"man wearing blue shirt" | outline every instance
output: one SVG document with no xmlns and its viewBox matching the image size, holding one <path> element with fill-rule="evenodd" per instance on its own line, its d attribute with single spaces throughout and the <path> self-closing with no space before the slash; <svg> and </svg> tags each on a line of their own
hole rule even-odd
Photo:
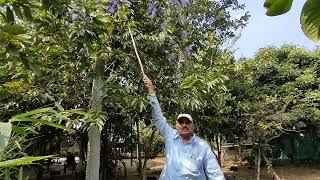
<svg viewBox="0 0 320 180">
<path fill-rule="evenodd" d="M 154 90 L 154 87 L 150 79 L 145 75 L 143 79 L 149 93 L 148 97 L 153 109 L 152 114 L 155 125 L 159 130 L 165 141 L 165 163 L 159 180 L 183 180 L 187 179 L 198 180 L 206 180 L 207 177 L 210 180 L 225 180 L 224 176 L 217 161 L 216 157 L 213 153 L 208 143 L 193 134 L 195 127 L 193 120 L 190 114 L 180 114 L 177 118 L 175 129 L 168 125 L 165 118 L 162 113 L 161 109 Z"/>
</svg>

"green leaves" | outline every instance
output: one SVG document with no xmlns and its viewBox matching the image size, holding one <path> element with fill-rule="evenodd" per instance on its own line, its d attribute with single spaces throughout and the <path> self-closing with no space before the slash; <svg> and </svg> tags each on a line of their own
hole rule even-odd
<svg viewBox="0 0 320 180">
<path fill-rule="evenodd" d="M 246 73 L 253 73 L 255 78 L 253 86 L 251 88 L 253 92 L 249 99 L 252 106 L 250 117 L 252 114 L 252 127 L 259 127 L 263 137 L 271 137 L 283 133 L 283 131 L 291 130 L 295 131 L 308 130 L 309 125 L 315 123 L 315 124 L 319 123 L 319 111 L 317 108 L 319 100 L 318 91 L 318 83 L 317 79 L 319 76 L 315 67 L 319 64 L 317 63 L 319 54 L 317 51 L 313 52 L 304 50 L 293 46 L 286 45 L 280 48 L 269 48 L 261 49 L 256 58 L 255 57 L 256 62 L 249 62 L 254 64 L 252 64 L 249 69 L 246 69 Z M 246 118 L 244 122 L 249 123 Z"/>
<path fill-rule="evenodd" d="M 50 155 L 48 156 L 44 156 L 30 157 L 26 157 L 10 160 L 5 161 L 1 162 L 0 163 L 0 167 L 6 167 L 22 165 L 29 164 L 35 161 L 36 161 L 49 158 L 54 156 L 55 155 Z"/>
<path fill-rule="evenodd" d="M 275 16 L 283 14 L 289 11 L 291 8 L 293 0 L 265 0 L 264 7 L 268 9 L 267 10 L 266 14 L 269 16 Z"/>
<path fill-rule="evenodd" d="M 24 14 L 27 19 L 27 20 L 31 21 L 33 19 L 32 16 L 32 11 L 30 7 L 24 6 L 23 5 Z"/>
<path fill-rule="evenodd" d="M 24 18 L 30 21 L 32 20 L 32 11 L 30 7 L 26 4 L 21 4 L 13 3 L 10 7 L 10 5 L 5 6 L 6 11 L 5 12 L 5 16 L 4 14 L 0 14 L 3 16 L 7 23 L 14 24 L 17 17 L 22 20 Z M 0 4 L 2 4 L 1 1 Z"/>
<path fill-rule="evenodd" d="M 38 109 L 34 110 L 24 113 L 13 116 L 10 120 L 10 122 L 30 122 L 39 123 L 44 125 L 51 126 L 56 128 L 65 130 L 70 131 L 74 131 L 73 129 L 60 124 L 57 122 L 59 121 L 64 117 L 61 115 L 56 111 L 52 108 L 41 108 L 43 109 Z M 64 121 L 66 119 L 65 117 Z"/>
<path fill-rule="evenodd" d="M 23 180 L 24 179 L 23 176 L 23 167 L 21 166 L 19 170 L 18 180 Z"/>
<path fill-rule="evenodd" d="M 6 16 L 7 22 L 12 23 L 14 23 L 14 16 L 13 12 L 9 6 L 7 6 L 6 9 Z"/>
<path fill-rule="evenodd" d="M 43 109 L 38 109 L 34 110 L 24 113 L 16 115 L 12 117 L 12 120 L 15 120 L 28 117 L 29 116 L 42 113 L 46 113 L 53 112 L 53 109 L 51 108 L 41 108 Z"/>
<path fill-rule="evenodd" d="M 181 72 L 179 63 L 183 61 L 182 49 L 188 45 L 195 44 L 194 52 L 203 44 L 207 44 L 207 32 L 217 31 L 221 32 L 219 39 L 225 36 L 232 36 L 232 31 L 242 26 L 241 20 L 233 22 L 224 9 L 239 9 L 237 2 L 225 3 L 221 0 L 217 2 L 205 1 L 196 1 L 194 6 L 186 7 L 181 14 L 186 17 L 186 26 L 182 26 L 181 22 L 176 21 L 178 13 L 174 4 L 162 0 L 160 5 L 164 12 L 153 18 L 145 18 L 146 8 L 149 2 L 143 1 L 137 1 L 134 6 L 121 7 L 125 4 L 118 1 L 121 6 L 117 14 L 111 15 L 105 12 L 106 3 L 97 3 L 93 1 L 73 1 L 71 6 L 67 5 L 70 1 L 57 1 L 43 0 L 41 4 L 34 2 L 6 0 L 3 13 L 6 17 L 5 7 L 9 6 L 14 16 L 17 26 L 10 26 L 10 30 L 6 31 L 7 39 L 4 50 L 10 49 L 8 63 L 14 64 L 17 69 L 13 69 L 4 81 L 20 82 L 20 89 L 15 88 L 19 97 L 11 100 L 7 113 L 2 113 L 8 117 L 13 110 L 20 112 L 30 111 L 19 115 L 12 118 L 11 122 L 16 125 L 13 129 L 14 133 L 23 136 L 28 132 L 22 129 L 23 125 L 33 126 L 36 132 L 37 128 L 45 129 L 40 125 L 48 125 L 53 127 L 67 130 L 75 124 L 83 127 L 84 121 L 88 125 L 109 123 L 106 127 L 113 126 L 112 130 L 105 133 L 125 139 L 130 139 L 127 135 L 132 129 L 128 122 L 136 119 L 149 121 L 150 113 L 141 113 L 146 111 L 148 103 L 142 95 L 146 92 L 141 83 L 141 79 L 136 77 L 134 56 L 126 28 L 129 22 L 134 24 L 139 33 L 136 37 L 149 74 L 153 76 L 162 99 L 165 109 L 170 109 L 172 113 L 179 108 L 178 101 L 173 102 L 172 97 L 178 99 L 179 84 L 185 75 Z M 62 99 L 64 104 L 69 108 L 78 108 L 87 109 L 90 104 L 90 90 L 91 80 L 94 75 L 90 69 L 93 57 L 101 57 L 106 61 L 105 76 L 116 76 L 114 86 L 107 86 L 108 90 L 104 100 L 103 109 L 109 112 L 102 114 L 90 113 L 80 110 L 65 110 L 58 103 L 52 112 L 51 108 L 32 111 L 30 109 L 52 106 L 52 102 L 56 99 Z M 204 84 L 202 80 L 187 85 L 191 88 L 199 88 L 198 94 L 202 94 L 201 90 L 211 90 L 221 83 L 215 78 L 203 88 L 199 85 Z M 38 66 L 43 76 L 36 75 L 32 72 L 26 71 L 22 72 L 22 61 L 26 66 L 32 62 Z M 201 101 L 196 99 L 190 98 L 190 107 L 197 110 Z M 182 38 L 180 33 L 183 27 L 189 34 L 188 38 Z M 27 31 L 20 33 L 13 33 L 18 25 Z M 194 62 L 193 56 L 189 55 L 191 64 Z M 69 119 L 83 117 L 78 121 Z M 130 12 L 130 19 L 125 18 Z M 59 124 L 67 120 L 66 124 Z M 213 42 L 212 46 L 219 43 Z M 216 52 L 209 55 L 215 56 Z M 175 55 L 181 53 L 180 57 Z M 186 88 L 185 93 L 190 89 Z"/>
<path fill-rule="evenodd" d="M 23 18 L 22 12 L 20 6 L 16 5 L 13 5 L 13 9 L 16 15 L 21 19 Z"/>
<path fill-rule="evenodd" d="M 82 110 L 80 109 L 73 109 L 69 110 L 65 110 L 61 112 L 64 113 L 72 113 L 80 115 L 88 115 L 91 113 Z"/>
<path fill-rule="evenodd" d="M 308 38 L 319 43 L 320 39 L 320 4 L 319 0 L 307 0 L 304 5 L 301 14 L 300 19 L 300 23 L 303 31 Z M 266 14 L 269 16 L 275 16 L 283 14 L 289 11 L 291 8 L 293 0 L 265 0 L 264 7 L 268 9 L 267 10 Z"/>
<path fill-rule="evenodd" d="M 300 20 L 301 25 L 302 29 L 306 36 L 315 41 L 320 41 L 320 4 L 319 0 L 307 0 L 307 1 L 304 5 L 301 13 Z"/>
<path fill-rule="evenodd" d="M 180 86 L 182 90 L 183 89 L 189 89 L 195 86 L 197 86 L 201 85 L 201 80 L 194 74 L 193 74 L 189 76 L 184 79 Z"/>
<path fill-rule="evenodd" d="M 56 128 L 65 130 L 70 131 L 74 131 L 73 129 L 62 125 L 57 123 L 47 121 L 47 120 L 38 119 L 34 118 L 30 118 L 26 117 L 25 118 L 19 119 L 13 119 L 9 121 L 13 122 L 17 121 L 24 122 L 29 122 L 42 123 L 40 124 L 51 126 Z"/>
<path fill-rule="evenodd" d="M 0 122 L 0 153 L 2 152 L 8 143 L 9 139 L 10 139 L 12 127 L 11 123 L 6 123 Z"/>
</svg>

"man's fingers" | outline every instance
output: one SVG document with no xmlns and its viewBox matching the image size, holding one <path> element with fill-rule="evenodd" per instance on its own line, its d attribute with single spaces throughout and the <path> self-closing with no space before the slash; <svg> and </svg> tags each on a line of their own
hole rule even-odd
<svg viewBox="0 0 320 180">
<path fill-rule="evenodd" d="M 150 81 L 146 80 L 148 79 L 143 79 L 145 85 L 148 86 L 150 85 Z"/>
<path fill-rule="evenodd" d="M 145 76 L 144 74 L 143 80 L 144 78 L 144 80 L 149 79 L 146 74 Z"/>
<path fill-rule="evenodd" d="M 151 80 L 146 76 L 143 78 L 144 83 L 147 84 L 151 84 Z"/>
<path fill-rule="evenodd" d="M 148 77 L 149 76 L 144 75 L 143 80 L 144 83 L 147 88 L 148 88 L 149 92 L 153 92 L 154 90 L 154 88 L 152 82 Z"/>
</svg>

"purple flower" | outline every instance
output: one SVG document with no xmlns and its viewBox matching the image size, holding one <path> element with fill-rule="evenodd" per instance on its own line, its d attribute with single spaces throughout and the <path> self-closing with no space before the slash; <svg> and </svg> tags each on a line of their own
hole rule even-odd
<svg viewBox="0 0 320 180">
<path fill-rule="evenodd" d="M 119 3 L 118 0 L 110 0 L 110 1 L 106 3 L 106 12 L 110 13 L 111 14 L 115 14 L 118 10 Z"/>
<path fill-rule="evenodd" d="M 118 8 L 113 6 L 108 8 L 107 7 L 106 11 L 111 14 L 115 14 L 117 12 Z"/>
<path fill-rule="evenodd" d="M 160 29 L 163 30 L 164 30 L 166 26 L 165 23 L 161 23 L 160 25 Z"/>
<path fill-rule="evenodd" d="M 176 6 L 176 9 L 179 13 L 180 9 L 180 2 L 179 1 L 181 0 L 171 0 L 170 2 Z"/>
<path fill-rule="evenodd" d="M 110 1 L 106 4 L 111 4 L 113 6 L 118 6 L 119 3 L 118 0 L 108 0 Z"/>
<path fill-rule="evenodd" d="M 92 20 L 92 17 L 89 16 L 85 16 L 84 19 L 84 21 L 89 22 Z"/>
<path fill-rule="evenodd" d="M 184 29 L 181 33 L 181 37 L 184 38 L 186 38 L 188 36 L 188 32 L 185 30 Z"/>
<path fill-rule="evenodd" d="M 179 0 L 171 0 L 170 2 L 174 4 L 180 3 L 177 1 Z"/>
<path fill-rule="evenodd" d="M 78 19 L 78 14 L 75 13 L 71 15 L 72 20 L 74 21 Z"/>
<path fill-rule="evenodd" d="M 183 52 L 189 54 L 192 49 L 190 46 L 186 46 L 183 50 Z"/>
<path fill-rule="evenodd" d="M 189 0 L 181 0 L 182 5 L 185 6 L 189 5 Z"/>
<path fill-rule="evenodd" d="M 153 16 L 156 14 L 157 10 L 157 9 L 154 3 L 150 3 L 148 7 L 148 9 L 147 11 L 149 12 L 147 13 Z"/>
</svg>

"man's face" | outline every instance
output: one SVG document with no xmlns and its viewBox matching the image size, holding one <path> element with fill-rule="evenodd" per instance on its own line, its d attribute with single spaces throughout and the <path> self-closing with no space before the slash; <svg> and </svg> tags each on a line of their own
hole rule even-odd
<svg viewBox="0 0 320 180">
<path fill-rule="evenodd" d="M 188 138 L 192 136 L 193 132 L 193 131 L 195 127 L 192 121 L 191 121 L 187 118 L 183 118 L 185 117 L 178 119 L 176 122 L 176 129 L 177 129 L 179 134 L 184 138 Z"/>
</svg>

